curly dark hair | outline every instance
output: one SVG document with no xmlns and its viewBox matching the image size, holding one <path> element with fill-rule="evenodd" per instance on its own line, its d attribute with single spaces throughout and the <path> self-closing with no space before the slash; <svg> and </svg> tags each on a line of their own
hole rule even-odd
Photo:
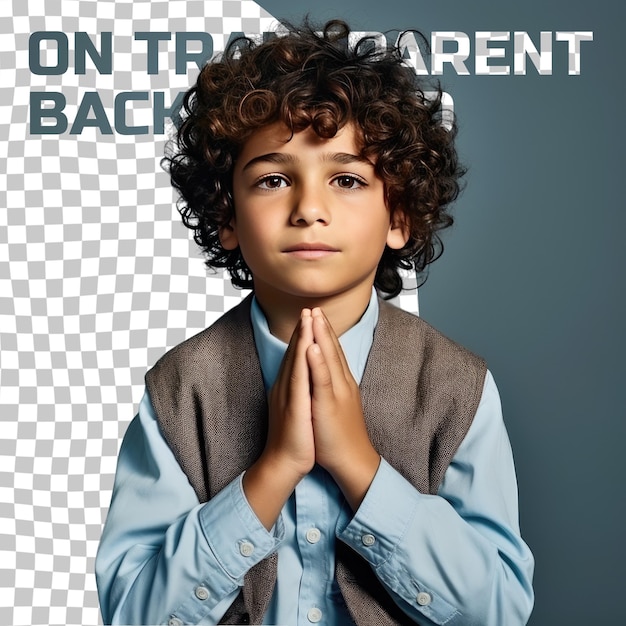
<svg viewBox="0 0 626 626">
<path fill-rule="evenodd" d="M 294 133 L 311 127 L 320 138 L 331 138 L 350 121 L 355 124 L 361 144 L 361 154 L 374 162 L 376 174 L 384 180 L 387 205 L 392 213 L 401 211 L 411 233 L 407 244 L 397 251 L 386 247 L 377 269 L 374 286 L 390 298 L 401 292 L 402 280 L 397 269 L 413 269 L 425 279 L 427 265 L 440 256 L 443 248 L 437 232 L 453 223 L 448 207 L 459 194 L 459 179 L 464 173 L 454 148 L 455 128 L 442 125 L 441 90 L 437 85 L 435 98 L 426 92 L 413 71 L 405 65 L 398 47 L 377 48 L 371 37 L 349 44 L 350 29 L 344 22 L 333 20 L 318 33 L 308 21 L 301 26 L 283 25 L 287 30 L 260 43 L 244 37 L 233 41 L 222 56 L 206 65 L 183 100 L 182 121 L 168 156 L 164 159 L 174 187 L 180 192 L 178 207 L 185 225 L 194 231 L 194 238 L 207 257 L 206 264 L 213 268 L 228 268 L 234 286 L 253 289 L 253 277 L 239 250 L 226 250 L 220 245 L 219 231 L 233 220 L 232 169 L 245 139 L 261 127 L 281 121 Z"/>
</svg>

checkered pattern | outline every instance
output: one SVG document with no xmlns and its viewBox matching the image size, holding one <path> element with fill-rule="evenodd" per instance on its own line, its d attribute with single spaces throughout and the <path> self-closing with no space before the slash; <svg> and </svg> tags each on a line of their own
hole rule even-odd
<svg viewBox="0 0 626 626">
<path fill-rule="evenodd" d="M 514 74 L 519 75 L 527 75 L 527 58 L 531 61 L 528 65 L 532 65 L 534 69 L 541 75 L 552 75 L 552 31 L 541 31 L 539 43 L 537 47 L 527 32 L 521 31 L 513 33 L 514 45 Z"/>
<path fill-rule="evenodd" d="M 0 10 L 0 410 L 2 425 L 0 444 L 0 624 L 97 625 L 100 620 L 93 570 L 98 541 L 109 503 L 119 443 L 142 395 L 144 373 L 165 350 L 204 328 L 243 297 L 220 275 L 208 275 L 198 250 L 175 212 L 168 176 L 159 168 L 165 136 L 105 134 L 88 127 L 79 135 L 28 135 L 30 91 L 62 91 L 67 99 L 66 113 L 71 124 L 83 93 L 97 89 L 110 121 L 117 91 L 164 90 L 168 103 L 194 80 L 195 70 L 183 77 L 174 73 L 174 41 L 162 42 L 157 76 L 146 73 L 146 45 L 132 39 L 136 31 L 205 31 L 211 33 L 218 51 L 233 31 L 251 33 L 269 30 L 274 20 L 251 0 L 165 1 L 3 0 Z M 28 40 L 33 31 L 63 31 L 70 40 L 70 70 L 62 76 L 36 76 L 29 71 Z M 86 75 L 73 74 L 73 33 L 113 31 L 113 75 L 99 75 L 88 59 Z M 151 103 L 137 103 L 128 123 L 151 125 Z M 55 65 L 56 53 L 52 42 L 42 55 L 43 65 Z M 399 300 L 408 311 L 418 308 L 414 291 Z"/>
<path fill-rule="evenodd" d="M 568 50 L 568 75 L 579 75 L 581 71 L 580 46 L 585 42 L 593 41 L 593 31 L 573 31 L 569 32 L 556 32 L 555 37 L 556 41 L 560 41 L 567 42 Z"/>
</svg>

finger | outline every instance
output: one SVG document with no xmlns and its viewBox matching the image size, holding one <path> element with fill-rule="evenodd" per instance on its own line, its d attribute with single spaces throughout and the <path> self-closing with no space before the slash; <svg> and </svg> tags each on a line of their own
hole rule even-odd
<svg viewBox="0 0 626 626">
<path fill-rule="evenodd" d="M 346 380 L 346 371 L 350 371 L 349 370 L 342 348 L 330 323 L 321 310 L 319 308 L 312 310 L 313 324 L 313 332 L 315 341 L 319 346 L 324 357 L 331 376 L 337 381 Z"/>
<path fill-rule="evenodd" d="M 288 345 L 280 365 L 274 385 L 275 387 L 279 387 L 282 380 L 283 380 L 285 371 L 291 371 L 293 361 L 295 357 L 295 348 L 300 331 L 301 325 L 299 321 L 295 326 Z"/>
<path fill-rule="evenodd" d="M 310 310 L 306 309 L 302 311 L 301 316 L 295 327 L 279 369 L 275 383 L 275 386 L 280 389 L 289 384 L 294 368 L 294 366 L 297 360 L 303 361 L 306 346 L 303 347 L 303 340 L 307 345 L 313 342 L 310 320 Z"/>
<path fill-rule="evenodd" d="M 347 381 L 354 381 L 354 376 L 342 346 L 337 335 L 328 318 L 322 310 L 322 315 L 325 321 L 337 350 L 343 370 L 343 373 Z"/>
<path fill-rule="evenodd" d="M 342 347 L 338 337 L 333 327 L 328 318 L 322 309 L 318 309 L 318 310 L 326 325 L 329 334 L 334 344 L 341 361 L 344 366 L 349 370 L 349 367 Z"/>
<path fill-rule="evenodd" d="M 322 400 L 333 395 L 333 388 L 331 374 L 326 360 L 318 343 L 314 343 L 308 347 L 306 354 L 310 372 L 312 387 L 312 394 L 315 399 Z"/>
<path fill-rule="evenodd" d="M 291 362 L 291 370 L 290 377 L 295 383 L 305 381 L 308 385 L 309 380 L 309 370 L 306 355 L 307 348 L 313 343 L 313 334 L 311 312 L 309 309 L 303 309 L 299 323 L 299 330 L 293 352 L 293 362 Z"/>
<path fill-rule="evenodd" d="M 310 309 L 303 309 L 301 313 L 300 323 L 301 335 L 301 339 L 307 346 L 314 342 L 313 336 L 312 321 L 312 313 Z"/>
</svg>

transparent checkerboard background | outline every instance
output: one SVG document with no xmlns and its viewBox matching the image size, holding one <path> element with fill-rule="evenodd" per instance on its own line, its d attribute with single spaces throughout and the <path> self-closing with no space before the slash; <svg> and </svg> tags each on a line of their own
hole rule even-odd
<svg viewBox="0 0 626 626">
<path fill-rule="evenodd" d="M 96 549 L 110 498 L 119 444 L 142 394 L 144 373 L 164 351 L 207 326 L 243 297 L 220 275 L 208 274 L 197 248 L 179 219 L 167 175 L 159 167 L 166 136 L 104 135 L 92 127 L 77 135 L 29 135 L 29 91 L 62 91 L 68 102 L 65 112 L 71 124 L 83 92 L 97 90 L 112 121 L 112 100 L 117 91 L 164 90 L 166 105 L 196 77 L 195 65 L 185 77 L 174 73 L 174 41 L 161 44 L 159 75 L 146 74 L 146 42 L 133 42 L 134 31 L 204 31 L 212 34 L 216 51 L 222 49 L 231 32 L 259 33 L 270 29 L 275 20 L 251 0 L 186 1 L 3 0 L 0 9 L 0 477 L 0 625 L 93 625 L 101 623 L 93 572 Z M 33 31 L 64 31 L 73 42 L 73 33 L 113 31 L 113 75 L 99 75 L 88 59 L 86 75 L 74 76 L 71 53 L 69 71 L 61 76 L 35 76 L 28 69 L 28 38 Z M 128 123 L 152 125 L 151 103 L 136 103 Z M 415 312 L 418 305 L 414 290 L 400 297 L 400 305 Z M 53 65 L 55 56 L 41 62 Z"/>
</svg>

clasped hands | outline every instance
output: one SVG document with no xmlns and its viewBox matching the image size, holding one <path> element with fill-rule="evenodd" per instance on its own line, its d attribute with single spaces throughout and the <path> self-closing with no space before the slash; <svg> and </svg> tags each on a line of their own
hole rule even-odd
<svg viewBox="0 0 626 626">
<path fill-rule="evenodd" d="M 317 463 L 326 469 L 337 483 L 353 510 L 358 508 L 378 468 L 380 457 L 371 444 L 365 425 L 358 385 L 353 377 L 335 332 L 321 309 L 304 309 L 292 336 L 276 380 L 269 394 L 269 417 L 267 442 L 261 457 L 244 475 L 244 489 L 251 505 L 263 523 L 268 527 L 273 524 L 280 509 L 297 484 Z M 270 494 L 270 479 L 273 489 Z"/>
</svg>

